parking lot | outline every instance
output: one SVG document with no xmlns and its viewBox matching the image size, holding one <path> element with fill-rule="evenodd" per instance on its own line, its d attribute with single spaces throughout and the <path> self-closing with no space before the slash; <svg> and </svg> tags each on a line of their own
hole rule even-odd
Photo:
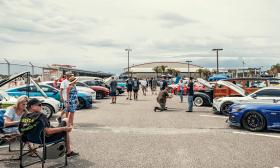
<svg viewBox="0 0 280 168">
<path fill-rule="evenodd" d="M 139 101 L 127 100 L 125 95 L 119 96 L 117 100 L 117 104 L 110 104 L 111 99 L 100 100 L 94 103 L 94 109 L 80 110 L 75 115 L 75 128 L 72 133 L 71 136 L 74 149 L 80 153 L 80 157 L 71 158 L 69 162 L 69 167 L 109 167 L 117 167 L 121 168 L 126 167 L 177 167 L 200 168 L 214 167 L 217 168 L 232 167 L 257 168 L 269 168 L 280 167 L 279 152 L 280 154 L 280 135 L 276 132 L 271 132 L 253 133 L 240 129 L 228 127 L 225 116 L 216 115 L 212 114 L 211 108 L 207 107 L 195 108 L 193 113 L 186 113 L 186 97 L 183 104 L 179 102 L 179 97 L 174 97 L 167 101 L 168 111 L 160 112 L 153 112 L 153 108 L 156 104 L 155 98 L 149 91 L 146 97 L 140 94 Z M 18 167 L 18 162 L 1 162 L 0 167 Z M 55 115 L 51 122 L 56 125 Z M 53 161 L 52 163 L 58 164 L 60 161 Z"/>
</svg>

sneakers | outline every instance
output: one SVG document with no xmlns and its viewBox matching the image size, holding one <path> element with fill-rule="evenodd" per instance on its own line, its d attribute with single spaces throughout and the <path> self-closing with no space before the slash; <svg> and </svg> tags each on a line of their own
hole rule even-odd
<svg viewBox="0 0 280 168">
<path fill-rule="evenodd" d="M 79 153 L 72 151 L 66 155 L 68 156 L 66 157 L 70 157 L 79 156 Z"/>
<path fill-rule="evenodd" d="M 62 118 L 60 117 L 59 117 L 56 119 L 59 124 L 62 122 Z"/>
</svg>

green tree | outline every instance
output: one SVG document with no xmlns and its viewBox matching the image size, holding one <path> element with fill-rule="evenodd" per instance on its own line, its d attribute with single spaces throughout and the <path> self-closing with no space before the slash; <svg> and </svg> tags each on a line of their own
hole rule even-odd
<svg viewBox="0 0 280 168">
<path fill-rule="evenodd" d="M 153 68 L 153 71 L 157 74 L 157 78 L 158 78 L 158 74 L 161 73 L 161 69 L 160 66 L 157 66 Z"/>
<path fill-rule="evenodd" d="M 164 65 L 160 65 L 162 66 L 159 66 L 161 70 L 162 75 L 165 74 L 166 70 L 166 68 L 169 66 Z"/>
</svg>

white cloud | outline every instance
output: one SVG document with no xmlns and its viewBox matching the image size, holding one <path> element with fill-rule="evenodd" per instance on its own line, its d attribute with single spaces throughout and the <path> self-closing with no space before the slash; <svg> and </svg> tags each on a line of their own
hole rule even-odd
<svg viewBox="0 0 280 168">
<path fill-rule="evenodd" d="M 215 65 L 215 54 L 210 49 L 220 47 L 225 49 L 221 53 L 221 63 L 224 67 L 237 65 L 242 57 L 252 66 L 269 66 L 278 60 L 280 52 L 280 46 L 279 21 L 280 13 L 278 8 L 280 2 L 275 0 L 268 1 L 264 0 L 237 0 L 233 1 L 227 0 L 167 0 L 163 1 L 157 0 L 150 1 L 146 0 L 137 1 L 133 0 L 107 0 L 99 1 L 85 0 L 81 1 L 71 0 L 1 0 L 0 5 L 0 48 L 2 56 L 9 59 L 27 62 L 31 61 L 41 65 L 45 64 L 60 63 L 74 64 L 87 69 L 107 71 L 121 69 L 127 65 L 127 58 L 124 49 L 129 46 L 133 49 L 131 56 L 131 64 L 153 61 L 183 61 L 187 57 L 195 63 L 210 67 Z"/>
</svg>

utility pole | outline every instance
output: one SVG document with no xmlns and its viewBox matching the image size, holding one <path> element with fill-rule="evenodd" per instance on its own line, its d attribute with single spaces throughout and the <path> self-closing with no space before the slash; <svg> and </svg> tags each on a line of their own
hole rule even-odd
<svg viewBox="0 0 280 168">
<path fill-rule="evenodd" d="M 28 63 L 31 65 L 32 71 L 32 76 L 34 76 L 34 65 L 30 62 Z"/>
<path fill-rule="evenodd" d="M 245 61 L 244 60 L 242 61 L 243 67 L 243 79 L 245 76 Z"/>
<path fill-rule="evenodd" d="M 10 76 L 10 62 L 6 59 L 4 59 L 8 66 L 8 76 Z"/>
<path fill-rule="evenodd" d="M 127 73 L 129 77 L 129 71 L 130 73 L 129 69 L 129 65 L 130 57 L 129 59 L 130 53 L 132 50 L 133 49 L 128 48 L 124 50 L 127 51 L 128 55 L 128 62 Z M 132 74 L 131 75 L 132 77 Z"/>
<path fill-rule="evenodd" d="M 216 59 L 217 65 L 217 75 L 219 72 L 219 51 L 222 51 L 224 49 L 220 48 L 214 48 L 216 49 L 212 49 L 212 51 L 216 51 L 217 61 Z"/>
<path fill-rule="evenodd" d="M 191 75 L 189 67 L 190 62 L 193 62 L 189 60 L 185 61 L 188 63 L 188 73 L 190 78 L 191 76 Z"/>
</svg>

